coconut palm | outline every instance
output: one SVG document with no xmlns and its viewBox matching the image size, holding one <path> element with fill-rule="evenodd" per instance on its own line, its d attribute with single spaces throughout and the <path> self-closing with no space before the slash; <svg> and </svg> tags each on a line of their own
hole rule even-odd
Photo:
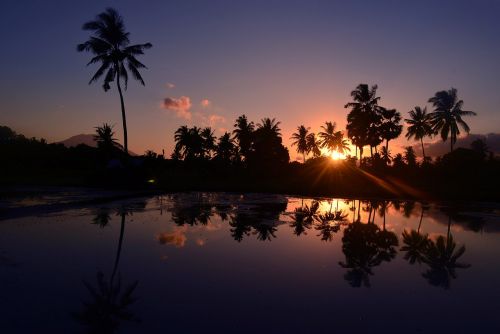
<svg viewBox="0 0 500 334">
<path fill-rule="evenodd" d="M 321 147 L 326 149 L 330 151 L 336 151 L 340 153 L 343 153 L 350 150 L 348 142 L 343 137 L 342 131 L 336 131 L 336 122 L 325 122 L 325 125 L 320 128 L 324 131 L 319 132 L 318 136 L 321 138 L 319 142 Z"/>
<path fill-rule="evenodd" d="M 477 114 L 475 112 L 462 110 L 463 106 L 463 100 L 458 100 L 457 91 L 454 87 L 449 90 L 436 92 L 434 96 L 429 99 L 429 102 L 433 104 L 434 108 L 434 112 L 429 115 L 433 132 L 437 133 L 439 132 L 443 141 L 446 141 L 450 136 L 450 152 L 453 151 L 453 146 L 457 139 L 457 137 L 460 133 L 459 125 L 467 134 L 471 131 L 468 125 L 462 118 L 464 116 L 473 116 Z"/>
<path fill-rule="evenodd" d="M 379 108 L 381 116 L 381 123 L 379 127 L 380 135 L 381 138 L 386 141 L 385 147 L 388 151 L 389 141 L 397 138 L 401 134 L 403 126 L 399 124 L 401 120 L 401 114 L 395 109 Z"/>
<path fill-rule="evenodd" d="M 212 127 L 205 127 L 200 131 L 200 135 L 202 139 L 202 145 L 203 151 L 202 153 L 203 157 L 207 158 L 211 158 L 212 154 L 212 153 L 216 148 L 215 142 L 216 138 L 214 134 L 214 131 L 210 128 Z"/>
<path fill-rule="evenodd" d="M 409 140 L 413 138 L 416 140 L 420 140 L 422 149 L 423 159 L 425 161 L 425 153 L 423 141 L 423 138 L 427 136 L 431 137 L 434 133 L 431 125 L 430 118 L 430 114 L 427 114 L 427 107 L 422 108 L 417 105 L 414 109 L 409 112 L 410 118 L 404 121 L 409 125 L 407 129 L 406 138 Z"/>
<path fill-rule="evenodd" d="M 314 158 L 316 158 L 320 156 L 321 154 L 319 141 L 317 139 L 315 133 L 312 132 L 308 134 L 306 138 L 307 146 L 308 153 L 312 153 Z"/>
<path fill-rule="evenodd" d="M 353 144 L 359 148 L 360 154 L 360 159 L 362 161 L 363 147 L 369 144 L 371 148 L 379 144 L 381 140 L 378 135 L 378 127 L 380 122 L 380 118 L 378 102 L 381 98 L 376 96 L 377 85 L 373 85 L 371 88 L 366 84 L 360 84 L 350 93 L 353 101 L 346 104 L 345 107 L 351 109 L 347 117 L 347 134 Z"/>
<path fill-rule="evenodd" d="M 302 154 L 303 156 L 303 161 L 305 164 L 306 158 L 306 153 L 308 153 L 308 146 L 307 139 L 308 133 L 310 128 L 308 126 L 307 128 L 303 125 L 301 125 L 297 127 L 297 132 L 293 133 L 290 139 L 292 139 L 293 140 L 291 144 L 293 146 L 297 146 L 297 153 Z"/>
<path fill-rule="evenodd" d="M 382 160 L 386 163 L 384 164 L 388 165 L 391 163 L 392 159 L 391 151 L 387 149 L 388 148 L 384 146 L 383 148 L 382 146 L 381 153 L 380 153 Z"/>
<path fill-rule="evenodd" d="M 402 234 L 404 246 L 401 249 L 401 251 L 405 252 L 404 259 L 408 261 L 411 264 L 424 262 L 425 258 L 425 253 L 430 241 L 427 234 L 422 234 L 415 230 L 408 231 L 406 229 Z"/>
<path fill-rule="evenodd" d="M 139 71 L 142 68 L 146 68 L 146 66 L 137 60 L 136 56 L 144 54 L 144 50 L 152 47 L 152 43 L 130 45 L 129 33 L 125 31 L 125 27 L 123 19 L 115 9 L 107 8 L 104 12 L 98 15 L 94 21 L 90 21 L 84 24 L 82 28 L 92 32 L 90 39 L 85 42 L 78 45 L 76 49 L 80 52 L 84 51 L 91 52 L 94 56 L 87 65 L 96 63 L 100 63 L 100 67 L 88 83 L 90 84 L 96 81 L 104 75 L 104 80 L 103 89 L 107 92 L 110 88 L 110 83 L 116 80 L 117 89 L 120 97 L 124 139 L 124 151 L 128 155 L 128 144 L 125 108 L 123 96 L 120 81 L 123 80 L 125 91 L 127 88 L 129 70 L 133 77 L 143 85 L 145 85 L 144 81 Z"/>
<path fill-rule="evenodd" d="M 226 132 L 219 138 L 219 140 L 216 149 L 216 158 L 223 161 L 228 162 L 230 162 L 233 157 L 234 157 L 235 153 L 235 146 L 231 137 L 230 133 Z"/>
<path fill-rule="evenodd" d="M 246 159 L 251 148 L 252 140 L 253 133 L 255 129 L 254 123 L 249 121 L 245 115 L 240 115 L 236 120 L 234 124 L 235 130 L 233 130 L 233 136 L 237 141 L 239 146 L 240 154 Z"/>
<path fill-rule="evenodd" d="M 261 118 L 261 123 L 257 124 L 257 129 L 260 130 L 265 133 L 271 134 L 274 136 L 281 137 L 281 130 L 278 126 L 282 123 L 280 122 L 275 120 L 275 118 L 269 119 L 271 118 L 263 118 L 262 120 Z"/>
<path fill-rule="evenodd" d="M 92 137 L 97 144 L 98 148 L 102 149 L 106 151 L 110 151 L 114 148 L 120 148 L 121 146 L 114 137 L 113 126 L 106 123 L 102 123 L 104 125 L 95 127 L 97 133 Z"/>
<path fill-rule="evenodd" d="M 204 139 L 201 135 L 201 129 L 197 127 L 189 128 L 184 125 L 177 129 L 174 135 L 174 139 L 176 143 L 175 149 L 174 153 L 176 153 L 181 157 L 186 160 L 202 157 L 204 152 Z"/>
</svg>

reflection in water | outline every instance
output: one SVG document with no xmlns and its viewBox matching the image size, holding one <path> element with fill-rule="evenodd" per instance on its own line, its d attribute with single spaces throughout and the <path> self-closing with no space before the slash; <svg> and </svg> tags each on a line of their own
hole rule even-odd
<svg viewBox="0 0 500 334">
<path fill-rule="evenodd" d="M 359 213 L 357 220 L 347 226 L 344 231 L 344 235 L 342 239 L 342 250 L 345 256 L 345 262 L 339 262 L 340 266 L 348 270 L 344 277 L 352 287 L 370 286 L 370 277 L 373 273 L 372 268 L 377 266 L 384 262 L 388 262 L 395 258 L 397 252 L 395 248 L 398 244 L 397 236 L 392 232 L 385 230 L 385 218 L 384 221 L 384 226 L 382 230 L 374 223 L 376 206 L 379 206 L 379 202 L 366 202 L 363 211 L 368 212 L 367 224 L 361 222 Z"/>
<path fill-rule="evenodd" d="M 119 239 L 112 272 L 109 281 L 107 281 L 103 272 L 99 271 L 96 276 L 97 281 L 95 286 L 86 281 L 83 282 L 90 296 L 90 301 L 83 302 L 83 311 L 73 314 L 75 319 L 86 327 L 87 333 L 113 333 L 117 332 L 122 322 L 127 321 L 140 321 L 128 308 L 137 300 L 133 295 L 138 284 L 138 280 L 126 285 L 122 283 L 121 275 L 118 272 L 119 263 L 121 254 L 124 237 L 126 217 L 132 214 L 132 210 L 124 207 L 117 210 L 117 214 L 121 219 Z M 110 212 L 102 208 L 96 215 L 91 223 L 102 227 L 106 226 L 111 219 Z M 136 205 L 135 210 L 140 209 Z"/>
</svg>

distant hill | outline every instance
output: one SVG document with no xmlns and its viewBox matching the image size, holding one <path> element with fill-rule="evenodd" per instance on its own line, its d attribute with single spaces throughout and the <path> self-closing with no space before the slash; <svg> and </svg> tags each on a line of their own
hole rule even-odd
<svg viewBox="0 0 500 334">
<path fill-rule="evenodd" d="M 80 144 L 84 144 L 89 146 L 92 147 L 97 147 L 97 145 L 95 141 L 94 140 L 94 135 L 90 134 L 80 134 L 73 136 L 62 141 L 58 142 L 58 143 L 62 144 L 67 147 L 74 147 Z"/>
<path fill-rule="evenodd" d="M 64 146 L 69 147 L 74 147 L 79 145 L 80 144 L 84 144 L 91 147 L 97 147 L 97 143 L 94 140 L 94 135 L 92 134 L 80 134 L 73 136 L 57 143 L 63 144 Z M 136 153 L 129 150 L 129 154 L 132 156 L 139 156 Z"/>
</svg>

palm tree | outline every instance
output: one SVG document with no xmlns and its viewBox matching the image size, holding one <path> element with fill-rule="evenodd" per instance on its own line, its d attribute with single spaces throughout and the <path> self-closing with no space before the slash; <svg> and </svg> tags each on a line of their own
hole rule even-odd
<svg viewBox="0 0 500 334">
<path fill-rule="evenodd" d="M 210 128 L 212 127 L 206 127 L 200 131 L 200 135 L 202 139 L 203 155 L 203 157 L 210 158 L 212 154 L 212 152 L 216 149 L 214 131 Z"/>
<path fill-rule="evenodd" d="M 257 129 L 261 130 L 266 133 L 271 134 L 278 137 L 281 137 L 281 130 L 278 126 L 282 123 L 280 122 L 275 120 L 275 118 L 272 119 L 268 118 L 262 118 L 260 124 L 257 124 Z"/>
<path fill-rule="evenodd" d="M 408 165 L 409 166 L 415 166 L 416 164 L 416 155 L 413 149 L 414 148 L 410 146 L 406 146 L 408 147 L 405 147 L 404 155 L 404 159 Z"/>
<path fill-rule="evenodd" d="M 458 100 L 456 88 L 451 88 L 450 90 L 437 92 L 434 96 L 429 99 L 429 102 L 433 104 L 434 108 L 434 112 L 429 115 L 432 128 L 435 133 L 439 132 L 443 141 L 446 141 L 450 135 L 451 152 L 460 132 L 459 125 L 467 134 L 471 131 L 468 125 L 462 118 L 464 116 L 475 116 L 476 112 L 462 110 L 463 104 L 463 100 Z"/>
<path fill-rule="evenodd" d="M 380 119 L 378 102 L 381 98 L 376 96 L 377 85 L 373 85 L 371 88 L 366 84 L 360 84 L 350 93 L 353 100 L 353 102 L 346 103 L 345 108 L 352 108 L 347 117 L 347 134 L 353 144 L 359 148 L 360 154 L 360 161 L 362 160 L 363 148 L 364 146 L 368 145 L 372 148 L 380 143 L 380 138 L 377 136 Z"/>
<path fill-rule="evenodd" d="M 96 141 L 98 147 L 104 150 L 109 151 L 116 147 L 120 147 L 121 146 L 114 137 L 113 126 L 106 123 L 102 123 L 104 125 L 95 127 L 97 133 L 93 137 L 94 141 Z"/>
<path fill-rule="evenodd" d="M 430 114 L 427 114 L 427 107 L 422 108 L 417 105 L 413 110 L 409 111 L 410 119 L 405 119 L 405 122 L 409 125 L 407 129 L 406 137 L 409 141 L 412 137 L 416 140 L 420 140 L 422 149 L 423 159 L 425 161 L 425 153 L 423 141 L 423 138 L 427 136 L 431 137 L 434 133 L 430 121 Z"/>
<path fill-rule="evenodd" d="M 330 151 L 336 151 L 340 153 L 344 153 L 346 151 L 350 151 L 350 149 L 347 140 L 344 139 L 342 131 L 335 131 L 336 127 L 336 122 L 325 122 L 325 125 L 320 128 L 324 130 L 318 133 L 320 140 L 319 142 L 321 147 L 326 149 Z"/>
<path fill-rule="evenodd" d="M 252 141 L 252 137 L 255 127 L 253 122 L 248 122 L 247 116 L 243 115 L 238 117 L 235 122 L 234 126 L 236 130 L 233 130 L 233 134 L 238 143 L 240 152 L 242 156 L 246 159 L 251 148 Z"/>
<path fill-rule="evenodd" d="M 388 165 L 390 164 L 392 160 L 392 156 L 390 150 L 386 149 L 388 148 L 384 146 L 381 150 L 381 157 L 383 161 L 384 161 L 386 165 Z"/>
<path fill-rule="evenodd" d="M 174 153 L 186 160 L 202 157 L 204 152 L 204 140 L 201 134 L 201 129 L 197 127 L 189 128 L 184 125 L 177 129 L 174 135 L 174 139 L 176 143 L 175 149 Z"/>
<path fill-rule="evenodd" d="M 308 134 L 306 138 L 307 147 L 307 151 L 308 153 L 312 153 L 314 158 L 316 158 L 320 156 L 321 154 L 319 141 L 317 139 L 315 133 L 312 132 Z"/>
<path fill-rule="evenodd" d="M 380 112 L 382 117 L 381 119 L 382 123 L 380 125 L 379 129 L 381 138 L 386 141 L 385 148 L 388 150 L 389 141 L 397 138 L 401 134 L 403 126 L 399 124 L 401 120 L 401 115 L 396 109 L 392 109 L 380 108 Z"/>
<path fill-rule="evenodd" d="M 128 75 L 127 68 L 131 72 L 133 77 L 143 85 L 145 85 L 144 81 L 139 71 L 142 68 L 146 68 L 146 66 L 137 60 L 135 56 L 144 54 L 144 50 L 152 47 L 152 43 L 130 45 L 129 34 L 125 29 L 123 18 L 119 15 L 117 11 L 111 8 L 107 8 L 104 12 L 98 15 L 94 21 L 89 21 L 83 25 L 83 30 L 87 30 L 92 32 L 90 39 L 85 42 L 78 45 L 76 49 L 80 52 L 84 51 L 91 52 L 94 56 L 87 65 L 96 63 L 100 63 L 100 67 L 88 83 L 90 84 L 96 81 L 104 75 L 104 80 L 103 89 L 107 92 L 110 88 L 110 83 L 116 80 L 117 87 L 120 97 L 124 138 L 124 151 L 128 155 L 128 144 L 126 120 L 125 109 L 120 80 L 122 80 L 127 90 Z"/>
<path fill-rule="evenodd" d="M 306 158 L 306 154 L 308 151 L 308 147 L 307 138 L 309 130 L 309 126 L 307 129 L 304 125 L 301 125 L 297 127 L 297 132 L 293 133 L 291 139 L 294 140 L 291 145 L 293 146 L 297 146 L 297 153 L 302 154 L 303 156 L 303 161 L 305 164 Z"/>
<path fill-rule="evenodd" d="M 226 162 L 232 161 L 231 160 L 234 155 L 235 151 L 235 146 L 231 137 L 230 133 L 226 132 L 219 138 L 219 140 L 216 149 L 216 158 Z"/>
</svg>

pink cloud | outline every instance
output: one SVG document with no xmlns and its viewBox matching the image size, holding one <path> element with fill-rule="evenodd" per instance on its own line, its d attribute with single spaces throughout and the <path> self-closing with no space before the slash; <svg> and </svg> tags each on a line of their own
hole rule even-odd
<svg viewBox="0 0 500 334">
<path fill-rule="evenodd" d="M 165 86 L 166 86 L 167 89 L 171 89 L 175 88 L 175 84 L 168 82 L 167 82 Z"/>
<path fill-rule="evenodd" d="M 190 120 L 192 116 L 190 111 L 189 111 L 192 106 L 191 99 L 186 96 L 182 96 L 178 98 L 172 97 L 168 97 L 164 99 L 162 107 L 165 109 L 176 112 L 177 117 L 186 119 Z"/>
<path fill-rule="evenodd" d="M 201 107 L 204 108 L 209 108 L 207 107 L 211 106 L 212 102 L 208 99 L 204 98 L 206 99 L 202 99 L 200 103 Z"/>
</svg>

